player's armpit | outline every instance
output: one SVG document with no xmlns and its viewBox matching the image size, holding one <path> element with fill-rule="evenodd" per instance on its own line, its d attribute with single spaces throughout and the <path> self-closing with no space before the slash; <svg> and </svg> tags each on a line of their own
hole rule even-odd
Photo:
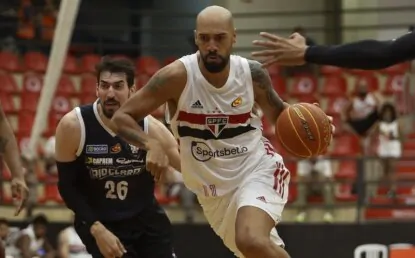
<svg viewBox="0 0 415 258">
<path fill-rule="evenodd" d="M 271 124 L 275 124 L 279 116 L 284 109 L 290 105 L 284 102 L 275 91 L 273 87 L 272 82 L 267 70 L 263 69 L 260 63 L 256 61 L 249 60 L 249 67 L 250 67 L 254 90 L 255 100 L 258 104 L 262 110 L 265 116 Z"/>
<path fill-rule="evenodd" d="M 181 170 L 180 156 L 177 142 L 171 132 L 158 120 L 152 116 L 148 116 L 149 128 L 148 133 L 150 137 L 154 138 L 159 141 L 165 151 L 167 156 L 168 156 L 169 160 L 171 166 L 178 171 L 182 171 Z"/>
<path fill-rule="evenodd" d="M 178 99 L 187 81 L 187 75 L 185 67 L 180 61 L 177 61 L 164 67 L 155 74 L 143 88 L 138 91 L 124 104 L 120 108 L 114 115 L 112 119 L 113 124 L 112 129 L 121 137 L 128 142 L 145 149 L 148 149 L 148 141 L 152 139 L 138 126 L 136 122 L 141 120 L 153 111 L 168 101 Z"/>
</svg>

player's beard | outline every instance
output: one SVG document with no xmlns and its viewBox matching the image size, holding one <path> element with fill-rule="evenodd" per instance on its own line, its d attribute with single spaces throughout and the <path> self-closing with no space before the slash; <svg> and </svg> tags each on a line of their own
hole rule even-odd
<svg viewBox="0 0 415 258">
<path fill-rule="evenodd" d="M 220 55 L 216 53 L 208 53 L 208 54 L 204 56 L 202 54 L 202 60 L 205 67 L 208 72 L 213 73 L 218 73 L 224 70 L 229 61 L 229 56 L 225 57 Z M 213 56 L 220 60 L 219 62 L 212 62 L 208 61 L 209 56 Z"/>
<path fill-rule="evenodd" d="M 114 114 L 117 110 L 119 108 L 120 104 L 118 101 L 112 100 L 107 100 L 103 102 L 101 102 L 102 111 L 103 115 L 109 119 L 111 119 Z M 118 105 L 118 107 L 117 109 L 113 108 L 106 108 L 106 104 L 111 104 L 109 103 L 113 104 Z"/>
</svg>

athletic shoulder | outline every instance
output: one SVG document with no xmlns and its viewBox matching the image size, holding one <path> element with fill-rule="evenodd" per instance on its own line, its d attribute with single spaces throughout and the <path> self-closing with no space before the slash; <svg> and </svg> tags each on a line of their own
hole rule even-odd
<svg viewBox="0 0 415 258">
<path fill-rule="evenodd" d="M 263 88 L 267 88 L 272 87 L 271 79 L 267 70 L 263 68 L 261 63 L 255 60 L 253 60 L 247 59 L 249 67 L 251 73 L 252 81 L 254 86 L 258 86 L 263 89 Z"/>
<path fill-rule="evenodd" d="M 61 161 L 62 160 L 66 160 L 72 158 L 76 158 L 76 153 L 78 149 L 81 139 L 81 125 L 75 110 L 73 110 L 63 116 L 58 125 L 56 129 L 55 138 L 55 151 L 56 159 Z"/>
</svg>

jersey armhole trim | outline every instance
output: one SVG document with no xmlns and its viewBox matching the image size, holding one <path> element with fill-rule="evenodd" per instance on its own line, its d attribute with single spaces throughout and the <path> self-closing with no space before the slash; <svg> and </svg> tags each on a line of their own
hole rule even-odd
<svg viewBox="0 0 415 258">
<path fill-rule="evenodd" d="M 81 135 L 80 142 L 78 148 L 76 152 L 76 156 L 79 157 L 82 153 L 85 143 L 86 137 L 86 133 L 84 121 L 82 116 L 81 111 L 79 107 L 76 107 L 75 110 L 76 114 L 80 124 L 81 130 Z"/>
<path fill-rule="evenodd" d="M 149 129 L 148 116 L 146 116 L 143 120 L 143 127 L 144 127 L 143 129 L 146 134 L 148 134 Z"/>
</svg>

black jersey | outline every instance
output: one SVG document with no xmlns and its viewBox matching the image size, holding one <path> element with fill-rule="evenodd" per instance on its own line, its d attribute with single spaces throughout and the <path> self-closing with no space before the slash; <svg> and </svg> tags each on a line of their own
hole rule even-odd
<svg viewBox="0 0 415 258">
<path fill-rule="evenodd" d="M 81 125 L 81 142 L 77 153 L 79 161 L 84 164 L 83 169 L 80 174 L 78 182 L 78 186 L 80 190 L 86 198 L 88 203 L 97 217 L 101 221 L 113 221 L 126 219 L 134 216 L 147 207 L 154 204 L 155 200 L 154 193 L 154 181 L 152 175 L 145 169 L 146 159 L 146 151 L 136 147 L 127 143 L 117 136 L 107 127 L 103 123 L 98 113 L 97 102 L 93 104 L 82 106 L 75 109 Z M 147 118 L 138 123 L 147 132 Z"/>
</svg>

